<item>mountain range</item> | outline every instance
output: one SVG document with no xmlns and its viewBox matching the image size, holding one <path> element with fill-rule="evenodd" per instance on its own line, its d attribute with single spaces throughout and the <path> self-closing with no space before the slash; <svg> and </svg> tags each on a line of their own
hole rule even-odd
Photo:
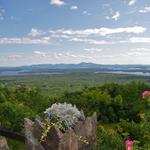
<svg viewBox="0 0 150 150">
<path fill-rule="evenodd" d="M 81 62 L 83 63 L 75 64 L 40 64 L 27 66 L 13 67 L 0 67 L 0 75 L 11 75 L 28 74 L 49 74 L 73 72 L 77 71 L 82 72 L 86 71 L 93 72 L 114 72 L 118 71 L 129 72 L 135 72 L 150 73 L 150 65 L 142 65 L 138 64 L 134 65 L 117 65 L 119 64 L 110 65 L 89 63 Z"/>
</svg>

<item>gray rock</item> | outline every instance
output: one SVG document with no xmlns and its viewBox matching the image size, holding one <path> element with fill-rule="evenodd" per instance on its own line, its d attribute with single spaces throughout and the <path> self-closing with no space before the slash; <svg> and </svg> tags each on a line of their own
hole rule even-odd
<svg viewBox="0 0 150 150">
<path fill-rule="evenodd" d="M 36 139 L 33 133 L 33 122 L 30 120 L 26 118 L 25 119 L 25 132 L 26 144 L 27 150 L 45 150 L 43 146 L 42 146 L 38 140 L 39 139 Z"/>
<path fill-rule="evenodd" d="M 26 119 L 25 120 L 25 133 L 27 149 L 30 150 L 92 150 L 95 148 L 96 142 L 96 131 L 97 117 L 95 112 L 91 117 L 88 117 L 83 120 L 78 122 L 76 126 L 72 129 L 72 128 L 67 130 L 65 133 L 63 132 L 58 128 L 55 125 L 51 127 L 48 133 L 46 138 L 45 138 L 44 142 L 41 143 L 39 142 L 43 132 L 44 132 L 46 128 L 45 127 L 41 122 L 41 118 L 37 117 L 35 118 L 35 122 L 30 121 L 32 120 Z"/>
<path fill-rule="evenodd" d="M 43 144 L 43 145 L 45 149 L 46 150 L 59 150 L 60 145 L 59 147 L 59 145 L 63 134 L 62 133 L 57 127 L 53 126 L 52 126 L 46 138 L 44 143 Z"/>
<path fill-rule="evenodd" d="M 6 139 L 5 137 L 0 136 L 0 150 L 9 150 Z"/>
<path fill-rule="evenodd" d="M 41 137 L 43 130 L 47 129 L 46 128 L 42 123 L 42 119 L 38 116 L 36 116 L 33 126 L 33 133 L 36 139 L 37 138 L 39 141 L 41 138 Z"/>
<path fill-rule="evenodd" d="M 68 129 L 63 135 L 60 143 L 60 149 L 63 150 L 78 150 L 78 140 L 73 130 L 72 129 Z"/>
<path fill-rule="evenodd" d="M 81 135 L 81 139 L 80 141 L 78 137 L 78 149 L 81 150 L 90 150 L 94 149 L 94 148 L 96 144 L 96 131 L 97 117 L 95 112 L 92 117 L 87 117 L 84 121 L 80 122 L 74 127 L 74 131 L 76 135 L 78 135 L 79 138 Z M 83 140 L 87 140 L 85 141 L 89 143 L 90 144 L 86 144 L 84 141 L 83 143 Z"/>
</svg>

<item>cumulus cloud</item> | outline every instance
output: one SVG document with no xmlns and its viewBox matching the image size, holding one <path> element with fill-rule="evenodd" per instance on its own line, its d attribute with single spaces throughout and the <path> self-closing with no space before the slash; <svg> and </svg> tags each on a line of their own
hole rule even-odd
<svg viewBox="0 0 150 150">
<path fill-rule="evenodd" d="M 150 45 L 150 38 L 148 37 L 132 37 L 128 40 L 132 43 L 149 43 Z"/>
<path fill-rule="evenodd" d="M 145 8 L 138 11 L 141 13 L 146 13 L 150 12 L 150 6 L 145 6 L 147 7 L 143 7 Z"/>
<path fill-rule="evenodd" d="M 114 42 L 109 42 L 102 40 L 86 39 L 77 38 L 73 38 L 68 41 L 80 42 L 88 44 L 101 45 L 110 44 L 114 44 Z"/>
<path fill-rule="evenodd" d="M 40 36 L 44 34 L 44 32 L 35 28 L 32 28 L 30 32 L 29 31 L 28 35 L 33 37 Z"/>
<path fill-rule="evenodd" d="M 44 57 L 46 56 L 46 53 L 41 51 L 34 51 L 34 54 Z"/>
<path fill-rule="evenodd" d="M 103 49 L 95 48 L 86 48 L 83 50 L 91 52 L 101 52 L 102 50 Z"/>
<path fill-rule="evenodd" d="M 25 45 L 38 44 L 44 44 L 42 45 L 50 44 L 50 41 L 47 39 L 43 38 L 37 39 L 23 38 L 0 38 L 0 44 L 2 45 L 3 44 L 7 45 L 8 44 L 20 44 L 23 45 L 21 44 Z"/>
<path fill-rule="evenodd" d="M 86 59 L 92 59 L 92 57 L 87 55 L 75 54 L 74 54 L 70 52 L 67 52 L 63 53 L 54 53 L 54 56 L 55 58 L 61 60 L 59 59 L 63 60 L 72 59 L 73 60 Z"/>
<path fill-rule="evenodd" d="M 114 19 L 116 21 L 119 19 L 120 15 L 119 11 L 116 11 L 114 15 L 113 14 L 112 19 Z"/>
<path fill-rule="evenodd" d="M 52 34 L 59 35 L 64 35 L 76 37 L 82 37 L 93 36 L 91 35 L 96 36 L 103 36 L 115 34 L 124 33 L 132 33 L 136 34 L 143 33 L 146 29 L 145 27 L 139 26 L 133 26 L 133 27 L 117 28 L 109 28 L 101 27 L 103 28 L 98 28 L 79 30 L 70 30 L 72 29 L 68 30 L 61 29 L 57 30 L 52 30 L 48 31 Z"/>
<path fill-rule="evenodd" d="M 79 55 L 71 54 L 70 52 L 66 52 L 65 55 L 65 56 L 75 58 L 79 58 L 92 59 L 92 57 L 90 56 L 83 55 Z"/>
<path fill-rule="evenodd" d="M 66 3 L 62 0 L 51 0 L 50 3 L 52 5 L 59 6 L 60 7 L 64 5 Z"/>
<path fill-rule="evenodd" d="M 83 38 L 73 38 L 68 41 L 70 41 L 79 42 L 88 44 L 99 45 L 107 45 L 116 44 L 131 43 L 145 43 L 150 44 L 150 37 L 130 37 L 129 39 L 125 40 L 110 41 L 102 40 L 87 39 Z M 87 51 L 89 50 L 88 48 Z"/>
<path fill-rule="evenodd" d="M 131 6 L 135 4 L 137 0 L 130 0 L 128 3 L 129 6 Z"/>
<path fill-rule="evenodd" d="M 73 10 L 78 10 L 78 6 L 71 6 L 70 9 Z"/>
</svg>

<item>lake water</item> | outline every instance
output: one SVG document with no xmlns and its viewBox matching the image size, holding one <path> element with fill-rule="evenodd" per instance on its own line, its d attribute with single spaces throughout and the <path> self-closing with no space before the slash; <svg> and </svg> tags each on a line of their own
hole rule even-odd
<svg viewBox="0 0 150 150">
<path fill-rule="evenodd" d="M 150 73 L 148 72 L 145 73 L 141 72 L 134 72 L 120 71 L 106 71 L 108 72 L 104 72 L 103 73 L 107 73 L 120 74 L 124 74 L 135 75 L 146 76 L 150 76 Z M 94 72 L 97 73 L 102 73 L 102 72 Z"/>
<path fill-rule="evenodd" d="M 59 75 L 60 73 L 60 75 L 65 73 L 61 72 L 63 73 L 59 72 L 50 72 L 48 73 L 44 72 L 36 73 L 32 73 L 28 72 L 30 73 L 26 72 L 20 72 L 22 71 L 18 72 L 20 71 L 4 71 L 0 73 L 0 76 L 11 76 L 24 75 Z"/>
<path fill-rule="evenodd" d="M 60 74 L 66 74 L 63 72 L 51 72 L 45 73 L 47 72 L 33 73 L 28 72 L 30 73 L 24 72 L 26 73 L 24 73 L 20 71 L 21 72 L 17 71 L 3 71 L 5 72 L 1 72 L 0 75 L 1 76 L 7 76 L 22 75 L 60 75 L 58 74 L 62 75 Z M 121 71 L 103 71 L 105 72 L 101 71 L 93 72 L 96 74 L 103 73 L 107 73 L 120 74 L 124 74 L 135 75 L 146 76 L 150 76 L 150 72 L 142 73 L 144 72 L 135 72 Z"/>
</svg>

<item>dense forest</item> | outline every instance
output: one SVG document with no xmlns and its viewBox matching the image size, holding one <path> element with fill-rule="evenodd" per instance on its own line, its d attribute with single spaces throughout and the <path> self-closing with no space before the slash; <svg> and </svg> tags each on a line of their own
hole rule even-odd
<svg viewBox="0 0 150 150">
<path fill-rule="evenodd" d="M 143 98 L 142 95 L 143 91 L 150 90 L 150 85 L 145 82 L 137 82 L 133 81 L 128 83 L 123 84 L 111 83 L 107 83 L 100 86 L 92 86 L 94 87 L 84 86 L 81 90 L 75 91 L 67 91 L 57 97 L 53 98 L 45 94 L 39 87 L 35 87 L 24 85 L 11 86 L 6 84 L 0 83 L 0 125 L 10 127 L 15 131 L 24 132 L 24 118 L 29 117 L 32 119 L 38 114 L 42 116 L 45 109 L 49 107 L 54 103 L 58 102 L 62 103 L 65 102 L 75 104 L 79 109 L 84 111 L 87 117 L 93 113 L 93 112 L 97 112 L 98 121 L 97 130 L 97 149 L 104 150 L 108 149 L 111 150 L 124 150 L 124 142 L 128 139 L 134 141 L 134 150 L 146 150 L 150 149 L 150 123 L 149 125 L 150 117 L 150 101 L 149 97 Z M 14 141 L 9 140 L 10 148 L 17 150 L 24 149 L 22 144 L 17 143 Z"/>
</svg>

